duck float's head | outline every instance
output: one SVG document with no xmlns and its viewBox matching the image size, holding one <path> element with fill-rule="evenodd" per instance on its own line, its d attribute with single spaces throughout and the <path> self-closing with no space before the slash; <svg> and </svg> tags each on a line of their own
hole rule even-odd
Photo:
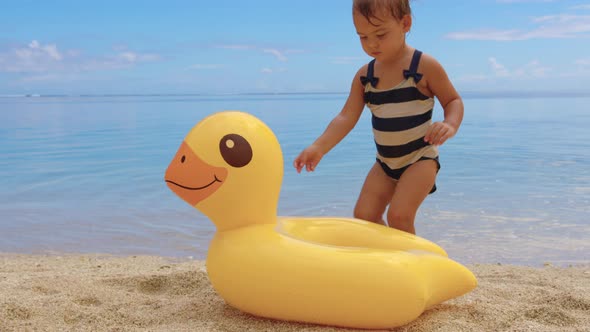
<svg viewBox="0 0 590 332">
<path fill-rule="evenodd" d="M 273 132 L 259 119 L 249 114 L 236 111 L 226 111 L 210 115 L 194 126 L 185 138 L 165 173 L 165 181 L 170 189 L 188 203 L 199 210 L 211 219 L 219 231 L 227 230 L 253 224 L 276 223 L 277 207 L 283 173 L 283 159 L 279 143 Z"/>
</svg>

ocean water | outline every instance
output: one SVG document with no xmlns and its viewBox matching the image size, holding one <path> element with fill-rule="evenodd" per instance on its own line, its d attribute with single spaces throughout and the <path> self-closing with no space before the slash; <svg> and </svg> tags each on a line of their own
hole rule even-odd
<svg viewBox="0 0 590 332">
<path fill-rule="evenodd" d="M 0 97 L 0 252 L 25 253 L 105 253 L 119 255 L 139 254 L 205 258 L 209 242 L 215 231 L 213 224 L 204 216 L 174 195 L 163 182 L 164 171 L 185 135 L 203 117 L 220 110 L 242 110 L 258 116 L 272 128 L 281 143 L 285 161 L 285 171 L 278 215 L 321 216 L 350 216 L 364 178 L 374 159 L 375 150 L 370 129 L 370 114 L 366 111 L 355 129 L 322 162 L 314 173 L 297 174 L 291 165 L 297 154 L 317 137 L 342 106 L 346 97 L 342 94 L 311 94 L 307 95 L 162 96 Z M 416 224 L 418 234 L 443 246 L 451 257 L 463 263 L 491 263 L 537 265 L 548 263 L 559 265 L 590 263 L 590 113 L 587 109 L 590 98 L 467 98 L 465 119 L 458 135 L 440 148 L 442 169 L 437 179 L 438 191 L 426 199 L 418 213 Z M 442 110 L 437 103 L 434 119 L 442 119 Z"/>
</svg>

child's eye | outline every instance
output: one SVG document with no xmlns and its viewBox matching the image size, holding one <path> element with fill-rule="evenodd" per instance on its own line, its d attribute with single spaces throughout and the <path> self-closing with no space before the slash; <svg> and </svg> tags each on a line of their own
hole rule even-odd
<svg viewBox="0 0 590 332">
<path fill-rule="evenodd" d="M 385 37 L 387 35 L 385 34 L 378 34 L 377 37 L 381 39 Z"/>
<path fill-rule="evenodd" d="M 365 36 L 359 36 L 361 40 L 364 40 L 368 38 Z"/>
</svg>

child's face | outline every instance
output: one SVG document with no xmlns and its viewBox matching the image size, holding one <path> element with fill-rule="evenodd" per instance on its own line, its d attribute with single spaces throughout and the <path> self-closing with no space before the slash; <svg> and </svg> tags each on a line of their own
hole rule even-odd
<svg viewBox="0 0 590 332">
<path fill-rule="evenodd" d="M 393 17 L 390 12 L 381 11 L 369 22 L 362 14 L 355 12 L 353 14 L 353 21 L 361 42 L 363 49 L 368 55 L 381 61 L 385 61 L 394 59 L 405 42 L 405 35 L 409 30 L 411 26 L 411 17 L 407 14 L 400 20 Z"/>
</svg>

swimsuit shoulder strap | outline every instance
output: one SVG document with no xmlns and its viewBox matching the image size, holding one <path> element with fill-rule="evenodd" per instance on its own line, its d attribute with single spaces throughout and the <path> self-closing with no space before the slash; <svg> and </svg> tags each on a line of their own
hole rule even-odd
<svg viewBox="0 0 590 332">
<path fill-rule="evenodd" d="M 417 72 L 417 71 L 422 53 L 421 51 L 417 50 L 415 50 L 411 61 L 410 68 L 405 70 L 404 70 L 403 74 L 406 79 L 413 77 L 415 82 L 416 83 L 417 83 L 421 80 L 423 75 L 422 74 Z"/>
<path fill-rule="evenodd" d="M 374 76 L 374 67 L 375 59 L 373 59 L 368 65 L 367 72 L 367 76 L 361 76 L 360 78 L 361 82 L 365 87 L 370 82 L 371 86 L 376 87 L 376 86 L 378 82 L 378 78 Z"/>
</svg>

